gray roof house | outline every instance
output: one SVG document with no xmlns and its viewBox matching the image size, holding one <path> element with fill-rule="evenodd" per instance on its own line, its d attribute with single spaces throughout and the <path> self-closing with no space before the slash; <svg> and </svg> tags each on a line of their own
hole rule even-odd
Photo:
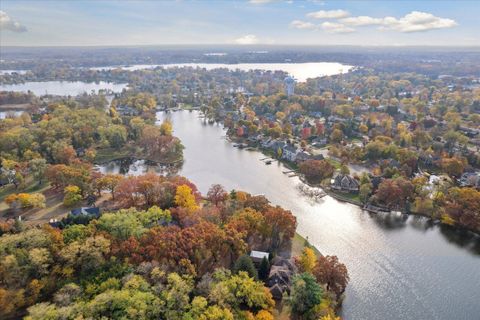
<svg viewBox="0 0 480 320">
<path fill-rule="evenodd" d="M 288 144 L 284 146 L 282 150 L 282 158 L 295 163 L 297 155 L 301 150 L 294 146 L 295 145 Z"/>
<path fill-rule="evenodd" d="M 338 174 L 333 180 L 332 178 L 331 188 L 338 191 L 354 193 L 359 191 L 360 186 L 358 181 L 352 177 L 348 175 Z"/>
</svg>

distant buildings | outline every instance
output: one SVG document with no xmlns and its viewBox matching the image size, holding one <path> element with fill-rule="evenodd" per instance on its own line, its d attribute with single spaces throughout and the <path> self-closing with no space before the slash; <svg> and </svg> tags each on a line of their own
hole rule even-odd
<svg viewBox="0 0 480 320">
<path fill-rule="evenodd" d="M 294 78 L 290 76 L 289 76 L 284 79 L 285 90 L 288 97 L 294 95 L 295 83 L 296 82 Z"/>
</svg>

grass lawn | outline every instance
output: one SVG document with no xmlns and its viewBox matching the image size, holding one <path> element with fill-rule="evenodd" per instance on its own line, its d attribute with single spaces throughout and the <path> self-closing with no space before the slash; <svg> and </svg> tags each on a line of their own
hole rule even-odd
<svg viewBox="0 0 480 320">
<path fill-rule="evenodd" d="M 340 162 L 329 157 L 325 159 L 336 169 L 340 169 L 341 168 L 341 164 Z"/>
</svg>

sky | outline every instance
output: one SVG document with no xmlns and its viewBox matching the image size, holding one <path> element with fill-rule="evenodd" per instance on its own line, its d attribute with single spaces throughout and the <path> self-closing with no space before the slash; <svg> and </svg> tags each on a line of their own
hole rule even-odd
<svg viewBox="0 0 480 320">
<path fill-rule="evenodd" d="M 277 0 L 238 0 L 223 1 L 219 0 L 175 1 L 104 1 L 96 0 L 46 1 L 0 0 L 0 46 L 115 46 L 138 45 L 192 44 L 279 45 L 339 45 L 384 46 L 428 45 L 449 46 L 480 46 L 480 0 L 462 1 L 332 1 L 310 0 L 299 1 Z"/>
</svg>

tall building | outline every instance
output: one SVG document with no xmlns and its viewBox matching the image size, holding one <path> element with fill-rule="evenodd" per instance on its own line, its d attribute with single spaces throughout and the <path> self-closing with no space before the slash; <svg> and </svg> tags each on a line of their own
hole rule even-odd
<svg viewBox="0 0 480 320">
<path fill-rule="evenodd" d="M 285 90 L 288 97 L 289 96 L 294 95 L 295 84 L 296 80 L 293 77 L 289 76 L 284 79 Z"/>
</svg>

